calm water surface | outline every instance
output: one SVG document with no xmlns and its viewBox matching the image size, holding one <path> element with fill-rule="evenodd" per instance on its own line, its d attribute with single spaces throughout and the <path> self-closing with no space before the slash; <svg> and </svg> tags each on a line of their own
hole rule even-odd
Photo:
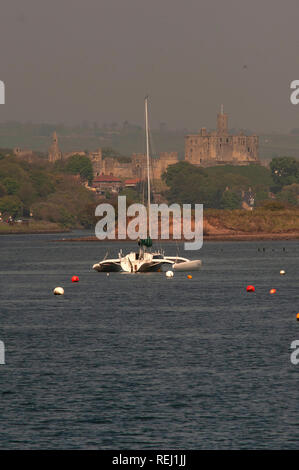
<svg viewBox="0 0 299 470">
<path fill-rule="evenodd" d="M 299 308 L 299 242 L 205 243 L 200 255 L 204 267 L 189 280 L 185 273 L 176 273 L 173 279 L 167 279 L 163 273 L 133 275 L 117 273 L 103 274 L 92 271 L 91 266 L 109 251 L 109 256 L 117 256 L 118 243 L 57 242 L 52 241 L 74 235 L 16 235 L 0 237 L 0 340 L 4 341 L 6 349 L 6 365 L 0 366 L 0 449 L 151 449 L 176 449 L 299 448 L 299 367 L 290 363 L 291 341 L 299 339 L 299 322 L 295 321 Z M 55 297 L 51 291 L 57 286 L 65 287 L 65 296 Z M 247 294 L 245 288 L 248 283 L 256 285 L 256 294 Z M 165 245 L 168 254 L 176 254 L 176 244 Z M 76 273 L 80 278 L 79 284 L 71 284 L 70 279 Z M 121 248 L 128 250 L 136 245 L 123 243 Z M 277 295 L 269 295 L 269 288 L 278 288 Z M 286 269 L 287 276 L 279 276 L 280 269 Z"/>
</svg>

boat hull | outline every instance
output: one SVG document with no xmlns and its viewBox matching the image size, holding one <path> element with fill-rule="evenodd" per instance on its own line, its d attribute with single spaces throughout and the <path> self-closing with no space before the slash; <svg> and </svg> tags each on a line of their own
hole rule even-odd
<svg viewBox="0 0 299 470">
<path fill-rule="evenodd" d="M 194 261 L 189 261 L 178 263 L 174 263 L 173 265 L 173 269 L 176 271 L 196 271 L 200 269 L 202 264 L 201 260 L 192 260 Z"/>
<path fill-rule="evenodd" d="M 143 273 L 152 272 L 158 272 L 162 267 L 163 263 L 143 263 L 142 265 L 137 272 Z"/>
<path fill-rule="evenodd" d="M 99 272 L 118 272 L 122 270 L 121 266 L 111 263 L 107 263 L 103 264 L 99 263 L 93 266 L 93 269 Z"/>
</svg>

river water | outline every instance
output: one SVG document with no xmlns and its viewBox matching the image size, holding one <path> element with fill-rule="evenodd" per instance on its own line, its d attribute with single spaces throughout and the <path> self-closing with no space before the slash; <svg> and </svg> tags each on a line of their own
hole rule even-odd
<svg viewBox="0 0 299 470">
<path fill-rule="evenodd" d="M 53 240 L 74 237 L 74 233 L 53 235 L 6 235 L 0 237 L 0 339 L 5 343 L 6 365 L 0 365 L 0 449 L 151 449 L 295 449 L 299 447 L 299 365 L 293 365 L 290 360 L 292 341 L 299 340 L 299 323 L 295 320 L 299 307 L 299 242 L 206 242 L 199 255 L 203 261 L 203 269 L 188 280 L 187 273 L 176 273 L 171 280 L 162 273 L 132 275 L 119 273 L 106 274 L 94 272 L 90 267 L 109 251 L 109 257 L 117 256 L 118 243 L 62 242 Z M 177 246 L 173 243 L 164 246 L 168 255 L 176 255 Z M 55 286 L 64 286 L 65 296 L 54 296 L 52 292 Z M 254 284 L 256 293 L 246 293 L 246 284 Z M 134 244 L 121 243 L 124 251 L 134 248 Z M 198 253 L 184 253 L 181 245 L 180 254 L 196 258 Z M 75 273 L 81 281 L 73 285 L 70 280 Z M 275 295 L 268 294 L 271 288 L 278 289 Z M 281 269 L 287 270 L 285 277 L 278 274 Z"/>
</svg>

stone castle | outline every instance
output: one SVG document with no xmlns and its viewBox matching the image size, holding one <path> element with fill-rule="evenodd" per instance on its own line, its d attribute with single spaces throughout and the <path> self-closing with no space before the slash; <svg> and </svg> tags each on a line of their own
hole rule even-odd
<svg viewBox="0 0 299 470">
<path fill-rule="evenodd" d="M 78 151 L 63 154 L 60 150 L 58 144 L 58 139 L 55 131 L 52 137 L 52 143 L 48 151 L 48 160 L 51 162 L 68 159 L 70 157 L 74 155 L 84 155 L 90 158 L 93 168 L 94 176 L 107 175 L 112 175 L 121 178 L 132 178 L 145 179 L 146 157 L 144 154 L 132 154 L 130 162 L 124 162 L 117 158 L 109 157 L 103 158 L 101 149 L 87 153 Z M 160 179 L 162 174 L 165 172 L 168 166 L 176 163 L 179 161 L 177 152 L 161 152 L 157 158 L 151 158 L 151 171 L 153 179 Z"/>
<path fill-rule="evenodd" d="M 209 133 L 207 132 L 206 128 L 202 128 L 198 134 L 187 135 L 185 138 L 185 161 L 190 162 L 192 164 L 204 167 L 229 164 L 236 165 L 247 165 L 251 163 L 259 163 L 258 152 L 258 135 L 247 136 L 242 133 L 238 135 L 231 135 L 228 131 L 228 115 L 224 113 L 222 107 L 220 112 L 217 117 L 217 130 Z M 119 159 L 111 157 L 103 158 L 101 149 L 87 153 L 81 151 L 62 154 L 59 148 L 57 134 L 54 132 L 48 154 L 49 161 L 54 162 L 58 160 L 66 159 L 75 154 L 86 155 L 91 159 L 95 176 L 104 175 L 112 175 L 119 178 L 132 178 L 145 179 L 146 157 L 142 154 L 132 154 L 130 162 L 124 162 Z M 153 179 L 161 179 L 162 174 L 165 172 L 168 166 L 179 162 L 178 152 L 161 152 L 158 157 L 151 159 L 151 170 Z"/>
<path fill-rule="evenodd" d="M 56 132 L 54 132 L 52 136 L 52 143 L 48 151 L 48 157 L 49 161 L 53 163 L 54 162 L 63 158 L 62 151 L 61 153 L 58 144 L 58 140 Z"/>
<path fill-rule="evenodd" d="M 195 165 L 199 165 L 204 167 L 229 164 L 236 165 L 247 165 L 251 163 L 259 163 L 258 152 L 258 135 L 247 136 L 242 133 L 238 135 L 231 135 L 228 131 L 228 115 L 223 112 L 223 105 L 221 111 L 217 116 L 217 130 L 210 133 L 207 132 L 206 128 L 202 128 L 198 134 L 187 135 L 185 138 L 185 160 Z"/>
</svg>

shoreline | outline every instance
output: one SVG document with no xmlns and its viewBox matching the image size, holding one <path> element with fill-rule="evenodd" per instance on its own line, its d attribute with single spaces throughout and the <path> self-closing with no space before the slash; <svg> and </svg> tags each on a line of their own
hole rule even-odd
<svg viewBox="0 0 299 470">
<path fill-rule="evenodd" d="M 44 230 L 36 231 L 38 230 L 34 231 L 34 230 L 32 231 L 14 231 L 0 232 L 0 236 L 3 235 L 24 235 L 43 234 L 52 234 L 65 233 L 69 233 L 69 231 L 60 230 L 56 230 L 50 231 L 52 230 L 48 230 L 42 231 Z"/>
<path fill-rule="evenodd" d="M 234 233 L 223 233 L 206 235 L 205 234 L 203 238 L 204 242 L 215 241 L 219 241 L 223 242 L 228 241 L 278 241 L 282 240 L 286 241 L 291 240 L 299 240 L 299 231 L 297 232 L 268 233 L 261 233 L 257 232 L 251 233 L 238 232 Z M 94 236 L 89 236 L 87 237 L 68 238 L 64 239 L 56 240 L 53 241 L 66 242 L 113 242 L 134 242 L 134 240 L 127 239 L 117 240 L 119 239 L 111 240 L 100 240 Z M 174 242 L 182 243 L 183 242 L 187 242 L 189 241 L 184 239 L 172 240 L 174 239 L 166 240 L 159 239 L 154 241 L 165 243 Z"/>
<path fill-rule="evenodd" d="M 0 235 L 12 235 L 41 234 L 50 234 L 65 233 L 69 233 L 71 229 L 61 227 L 57 224 L 34 222 L 28 225 L 22 224 L 15 224 L 11 225 L 5 224 L 0 224 Z"/>
</svg>

